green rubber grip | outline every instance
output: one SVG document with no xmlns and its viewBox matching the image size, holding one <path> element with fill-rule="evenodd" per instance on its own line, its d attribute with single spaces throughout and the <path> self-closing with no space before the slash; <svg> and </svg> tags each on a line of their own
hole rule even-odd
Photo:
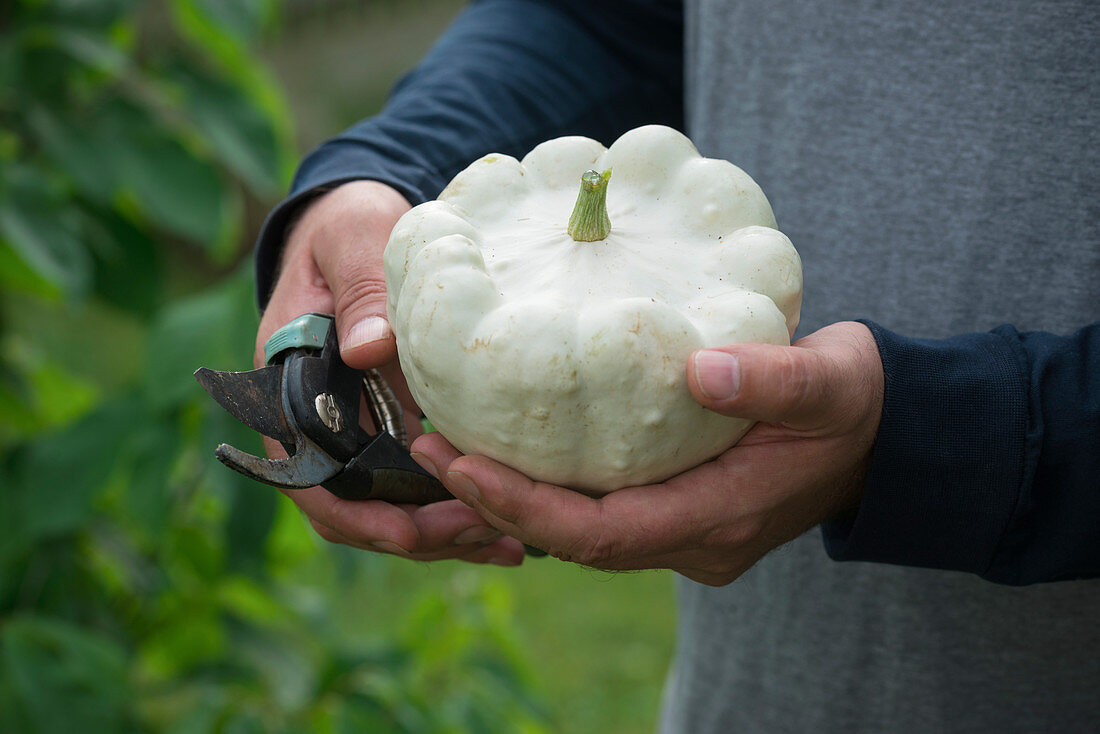
<svg viewBox="0 0 1100 734">
<path fill-rule="evenodd" d="M 274 332 L 265 343 L 264 349 L 265 363 L 270 365 L 279 354 L 287 349 L 304 348 L 311 348 L 320 350 L 324 345 L 328 331 L 334 317 L 327 314 L 310 313 L 297 317 Z"/>
</svg>

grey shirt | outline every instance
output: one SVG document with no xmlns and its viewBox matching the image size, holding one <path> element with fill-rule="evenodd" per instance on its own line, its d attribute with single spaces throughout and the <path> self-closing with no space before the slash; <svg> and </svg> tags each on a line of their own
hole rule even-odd
<svg viewBox="0 0 1100 734">
<path fill-rule="evenodd" d="M 780 225 L 800 250 L 806 281 L 801 334 L 846 318 L 865 317 L 907 335 L 934 337 L 989 329 L 1001 323 L 1065 333 L 1100 318 L 1100 4 L 1087 2 L 982 1 L 909 3 L 892 0 L 826 3 L 697 0 L 688 3 L 686 76 L 688 130 L 704 155 L 726 158 L 746 169 L 767 191 Z M 770 554 L 738 581 L 721 589 L 680 582 L 679 642 L 661 722 L 662 732 L 1100 732 L 1100 581 L 1074 581 L 1011 589 L 961 573 L 828 560 L 817 530 Z"/>
</svg>

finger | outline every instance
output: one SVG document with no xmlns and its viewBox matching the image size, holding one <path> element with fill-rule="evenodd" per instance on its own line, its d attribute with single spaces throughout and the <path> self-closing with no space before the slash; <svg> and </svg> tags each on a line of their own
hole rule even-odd
<svg viewBox="0 0 1100 734">
<path fill-rule="evenodd" d="M 416 561 L 460 560 L 478 564 L 491 564 L 505 566 L 516 566 L 522 564 L 524 557 L 524 547 L 514 539 L 500 537 L 499 533 L 492 539 L 487 541 L 466 543 L 431 552 L 415 552 L 407 553 L 388 547 L 362 542 L 345 536 L 309 517 L 309 522 L 316 533 L 327 542 L 345 545 L 367 551 L 384 553 Z"/>
<path fill-rule="evenodd" d="M 411 560 L 429 562 L 444 560 L 455 560 L 479 564 L 491 564 L 511 567 L 522 564 L 525 554 L 523 544 L 513 538 L 499 537 L 494 540 L 478 543 L 469 543 L 448 548 L 441 551 L 405 554 L 394 554 Z"/>
<path fill-rule="evenodd" d="M 742 552 L 727 547 L 725 562 L 716 565 L 711 557 L 713 542 L 737 543 L 737 531 L 726 527 L 719 533 L 713 517 L 726 514 L 726 505 L 736 505 L 733 493 L 724 492 L 725 497 L 705 497 L 699 488 L 724 486 L 720 482 L 728 483 L 721 465 L 712 462 L 673 479 L 666 485 L 622 489 L 600 500 L 592 500 L 567 490 L 560 491 L 603 506 L 599 521 L 618 528 L 637 528 L 634 537 L 643 539 L 644 551 L 625 543 L 617 551 L 613 533 L 601 537 L 598 533 L 580 532 L 577 539 L 561 541 L 541 533 L 537 526 L 527 542 L 547 548 L 558 558 L 601 569 L 618 570 L 670 568 L 698 582 L 716 586 L 728 583 L 749 568 L 760 554 L 747 544 Z M 450 557 L 473 563 L 489 563 L 505 566 L 520 565 L 526 557 L 522 546 L 515 538 L 506 537 L 470 551 L 467 544 L 450 551 L 431 554 L 401 554 L 417 560 L 434 560 Z M 486 498 L 493 482 L 482 477 L 477 481 L 479 498 L 474 504 L 493 521 L 502 525 L 525 525 L 522 508 L 499 509 L 501 502 Z M 459 454 L 444 440 L 437 437 L 434 447 L 421 445 L 420 449 L 442 463 Z M 519 497 L 532 496 L 531 486 L 561 489 L 535 483 L 519 475 L 511 485 Z M 536 517 L 547 516 L 546 505 L 536 492 L 529 504 Z M 563 531 L 569 524 L 562 518 L 550 516 L 549 523 L 557 531 Z M 455 468 L 471 476 L 480 476 L 478 472 L 454 463 Z M 511 515 L 514 521 L 506 521 L 490 512 L 489 506 L 502 515 Z M 751 526 L 741 531 L 746 539 L 753 538 Z M 555 542 L 571 551 L 557 551 Z"/>
<path fill-rule="evenodd" d="M 489 564 L 510 567 L 521 566 L 526 557 L 524 547 L 518 540 L 508 537 L 504 537 L 499 540 L 460 557 L 462 561 L 479 564 Z"/>
<path fill-rule="evenodd" d="M 475 544 L 479 546 L 500 539 L 503 533 L 490 525 L 473 509 L 456 499 L 417 507 L 411 511 L 411 516 L 419 531 L 420 540 L 416 550 L 421 552 L 449 549 L 455 546 Z"/>
<path fill-rule="evenodd" d="M 430 473 L 437 479 L 441 479 L 448 466 L 462 454 L 438 432 L 424 434 L 411 443 L 410 450 L 411 456 L 419 465 Z"/>
<path fill-rule="evenodd" d="M 396 343 L 386 317 L 386 293 L 382 255 L 392 227 L 409 206 L 403 197 L 393 189 L 375 182 L 359 181 L 344 185 L 327 195 L 310 234 L 314 259 L 334 298 L 334 310 L 342 357 L 347 364 L 363 369 L 383 365 L 396 357 Z"/>
<path fill-rule="evenodd" d="M 421 507 L 366 501 L 347 501 L 334 498 L 336 507 L 349 513 L 359 510 L 378 512 L 380 507 L 391 513 L 403 513 L 420 531 L 416 542 L 397 542 L 392 532 L 343 518 L 334 521 L 330 515 L 313 516 L 303 507 L 315 528 L 324 539 L 367 550 L 385 552 L 414 560 L 429 561 L 462 558 L 502 539 L 502 534 L 487 524 L 481 516 L 457 500 L 438 503 Z M 515 547 L 522 556 L 522 544 L 515 541 L 500 548 L 500 565 L 514 565 Z M 489 553 L 482 562 L 490 562 Z M 378 506 L 364 509 L 368 505 Z"/>
<path fill-rule="evenodd" d="M 805 429 L 818 427 L 834 408 L 840 395 L 843 375 L 835 361 L 812 349 L 761 344 L 739 344 L 697 351 L 689 359 L 687 373 L 689 388 L 697 402 L 709 409 L 722 414 Z"/>
<path fill-rule="evenodd" d="M 341 499 L 320 487 L 298 490 L 282 490 L 307 516 L 339 534 L 356 546 L 368 545 L 399 553 L 409 553 L 419 549 L 420 535 L 417 526 L 408 513 L 399 507 L 383 501 L 371 500 L 350 501 Z"/>
<path fill-rule="evenodd" d="M 486 523 L 478 513 L 457 499 L 424 505 L 397 505 L 376 501 L 351 501 L 339 499 L 320 486 L 304 490 L 284 490 L 314 524 L 324 528 L 341 543 L 370 550 L 381 550 L 421 560 L 457 557 L 499 539 L 502 533 Z M 267 453 L 274 457 L 287 455 L 276 442 L 266 439 L 271 445 Z M 415 533 L 410 533 L 407 525 L 411 522 Z"/>
<path fill-rule="evenodd" d="M 710 504 L 699 497 L 703 485 L 656 485 L 623 489 L 597 499 L 565 488 L 535 481 L 486 457 L 469 456 L 455 459 L 446 470 L 445 484 L 456 496 L 470 503 L 495 527 L 560 559 L 598 568 L 620 570 L 663 567 L 672 561 L 668 557 L 700 543 L 714 524 Z"/>
<path fill-rule="evenodd" d="M 536 482 L 485 457 L 464 457 L 438 433 L 419 438 L 415 448 L 421 464 L 444 476 L 449 489 L 480 512 L 494 526 L 561 559 L 608 570 L 672 568 L 699 582 L 717 585 L 734 579 L 760 555 L 751 545 L 760 531 L 753 513 L 754 496 L 739 490 L 751 477 L 744 476 L 743 467 L 730 456 L 704 464 L 660 484 L 620 489 L 597 500 L 567 489 Z M 714 563 L 715 548 L 724 549 L 722 563 Z"/>
</svg>

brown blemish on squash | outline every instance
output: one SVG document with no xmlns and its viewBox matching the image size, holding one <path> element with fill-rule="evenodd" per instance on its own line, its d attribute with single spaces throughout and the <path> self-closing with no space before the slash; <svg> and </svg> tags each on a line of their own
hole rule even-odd
<svg viewBox="0 0 1100 734">
<path fill-rule="evenodd" d="M 489 350 L 493 336 L 492 334 L 484 338 L 480 337 L 476 337 L 470 345 L 462 345 L 463 350 L 469 353 L 475 352 L 479 349 L 484 349 Z"/>
</svg>

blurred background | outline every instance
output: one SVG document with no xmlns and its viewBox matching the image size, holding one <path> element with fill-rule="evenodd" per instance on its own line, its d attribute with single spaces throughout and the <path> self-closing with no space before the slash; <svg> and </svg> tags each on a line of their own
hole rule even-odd
<svg viewBox="0 0 1100 734">
<path fill-rule="evenodd" d="M 259 453 L 259 441 L 203 395 L 191 375 L 196 368 L 249 369 L 257 320 L 249 253 L 263 215 L 285 190 L 298 157 L 321 140 L 382 106 L 387 91 L 461 8 L 457 0 L 162 0 L 11 0 L 0 3 L 0 732 L 642 732 L 652 730 L 674 630 L 672 579 L 667 573 L 605 574 L 546 559 L 530 560 L 519 569 L 412 563 L 329 545 L 316 537 L 288 499 L 219 466 L 211 452 L 222 440 Z"/>
</svg>

